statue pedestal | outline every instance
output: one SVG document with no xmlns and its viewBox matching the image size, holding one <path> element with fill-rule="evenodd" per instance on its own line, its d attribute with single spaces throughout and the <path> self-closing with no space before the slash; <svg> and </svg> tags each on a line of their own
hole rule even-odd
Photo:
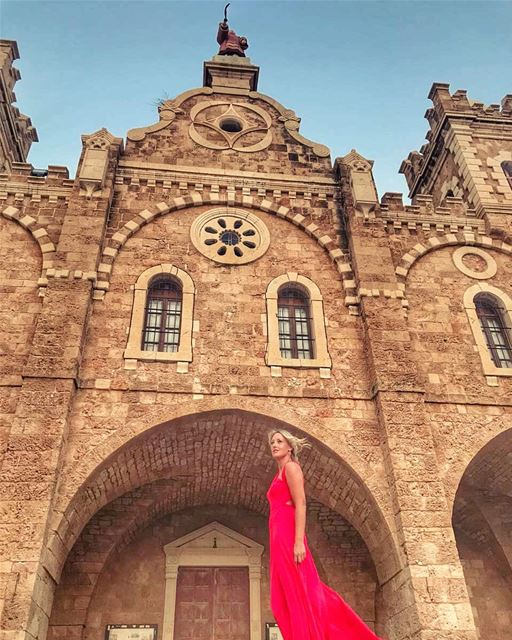
<svg viewBox="0 0 512 640">
<path fill-rule="evenodd" d="M 258 82 L 259 71 L 259 67 L 252 64 L 249 58 L 237 56 L 215 55 L 211 60 L 204 62 L 203 86 L 210 87 L 215 90 L 223 88 L 240 89 L 250 91 L 256 91 Z"/>
</svg>

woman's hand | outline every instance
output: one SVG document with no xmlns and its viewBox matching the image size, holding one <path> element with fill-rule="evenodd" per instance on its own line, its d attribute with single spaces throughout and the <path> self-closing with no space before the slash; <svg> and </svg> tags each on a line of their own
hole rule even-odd
<svg viewBox="0 0 512 640">
<path fill-rule="evenodd" d="M 294 547 L 294 559 L 297 564 L 299 564 L 304 561 L 304 560 L 306 556 L 306 551 L 304 542 L 295 542 Z"/>
</svg>

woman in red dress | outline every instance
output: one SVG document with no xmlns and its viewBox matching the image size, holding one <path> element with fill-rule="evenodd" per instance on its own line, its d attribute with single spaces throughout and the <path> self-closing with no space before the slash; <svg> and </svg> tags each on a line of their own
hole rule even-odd
<svg viewBox="0 0 512 640">
<path fill-rule="evenodd" d="M 321 582 L 307 543 L 305 534 L 306 516 L 306 503 L 303 474 L 297 459 L 300 449 L 307 445 L 306 440 L 297 438 L 287 431 L 282 430 L 269 433 L 269 440 L 272 456 L 277 463 L 278 471 L 267 493 L 270 506 L 269 528 L 270 538 L 270 587 L 271 607 L 284 640 L 379 640 L 375 635 L 337 593 Z"/>
</svg>

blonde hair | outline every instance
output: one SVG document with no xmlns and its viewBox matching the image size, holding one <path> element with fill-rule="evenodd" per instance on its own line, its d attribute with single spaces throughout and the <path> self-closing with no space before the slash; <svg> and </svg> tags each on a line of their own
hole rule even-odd
<svg viewBox="0 0 512 640">
<path fill-rule="evenodd" d="M 283 429 L 276 429 L 268 432 L 268 441 L 270 445 L 273 436 L 277 433 L 283 436 L 288 443 L 291 447 L 291 459 L 297 461 L 298 457 L 302 449 L 309 448 L 311 447 L 311 445 L 306 438 L 300 438 L 294 435 L 288 431 Z"/>
</svg>

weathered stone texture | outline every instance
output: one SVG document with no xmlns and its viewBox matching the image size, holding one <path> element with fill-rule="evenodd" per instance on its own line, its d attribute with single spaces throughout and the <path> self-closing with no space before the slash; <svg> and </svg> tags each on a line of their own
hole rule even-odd
<svg viewBox="0 0 512 640">
<path fill-rule="evenodd" d="M 474 349 L 474 337 L 469 325 L 463 298 L 465 291 L 476 283 L 474 279 L 460 272 L 453 263 L 452 256 L 456 246 L 432 251 L 413 264 L 408 276 L 406 293 L 409 304 L 409 322 L 417 365 L 424 377 L 425 388 L 433 394 L 456 396 L 462 399 L 486 399 L 497 404 L 504 397 L 510 397 L 512 393 L 512 378 L 502 378 L 496 388 L 486 386 L 479 353 Z M 496 275 L 485 281 L 512 297 L 512 261 L 510 256 L 493 250 L 486 250 L 488 254 L 494 258 L 498 266 Z"/>
<path fill-rule="evenodd" d="M 32 338 L 41 304 L 41 300 L 38 296 L 37 283 L 41 269 L 41 259 L 38 245 L 26 230 L 16 223 L 0 216 L 0 377 L 4 384 L 19 381 L 22 369 L 30 350 Z"/>
<path fill-rule="evenodd" d="M 266 547 L 266 489 L 274 472 L 266 441 L 268 430 L 286 427 L 310 438 L 313 447 L 302 458 L 309 502 L 308 532 L 320 573 L 387 640 L 505 640 L 510 621 L 512 572 L 511 378 L 505 368 L 484 369 L 485 343 L 476 339 L 463 300 L 467 288 L 481 282 L 512 297 L 511 193 L 499 163 L 512 152 L 506 137 L 512 110 L 509 96 L 500 107 L 469 103 L 463 91 L 450 95 L 446 85 L 433 85 L 428 143 L 403 163 L 414 204 L 404 205 L 401 194 L 386 193 L 379 203 L 369 161 L 353 150 L 331 166 L 327 148 L 300 137 L 297 116 L 269 98 L 240 87 L 230 94 L 236 67 L 219 93 L 209 86 L 161 105 L 161 122 L 129 132 L 126 146 L 104 129 L 85 136 L 76 179 L 70 180 L 64 167 L 49 167 L 47 177 L 32 176 L 32 165 L 15 161 L 11 174 L 0 176 L 0 462 L 0 636 L 6 640 L 45 640 L 51 616 L 51 639 L 100 640 L 108 623 L 154 622 L 163 624 L 164 545 L 216 519 Z M 124 356 L 130 328 L 134 326 L 134 287 L 144 270 L 171 264 L 193 281 L 192 354 L 180 361 Z M 266 363 L 269 324 L 265 296 L 270 281 L 285 274 L 310 279 L 323 299 L 313 323 L 325 324 L 330 367 Z M 269 249 L 253 262 L 231 266 L 208 259 L 191 242 L 191 227 L 197 217 L 219 206 L 267 226 Z M 215 124 L 223 114 L 218 102 L 236 104 L 250 123 L 265 124 L 244 134 L 255 150 L 235 150 L 236 140 Z M 197 134 L 191 127 L 202 105 L 210 105 L 214 119 Z M 262 617 L 269 620 L 267 549 L 262 580 Z M 454 250 L 476 246 L 480 252 L 453 261 Z M 482 275 L 495 260 L 497 271 Z"/>
<path fill-rule="evenodd" d="M 57 592 L 50 627 L 50 638 L 60 638 L 80 621 L 86 628 L 85 637 L 93 639 L 102 637 L 105 624 L 120 622 L 128 615 L 137 615 L 161 626 L 163 618 L 164 570 L 161 553 L 162 545 L 215 520 L 263 545 L 266 545 L 267 533 L 265 518 L 255 512 L 221 505 L 195 508 L 171 514 L 156 520 L 144 528 L 143 522 L 128 540 L 119 537 L 115 523 L 122 518 L 123 510 L 130 509 L 127 496 L 100 511 L 83 533 L 65 567 L 60 588 Z M 356 607 L 368 624 L 375 625 L 375 575 L 372 562 L 365 545 L 353 527 L 337 514 L 314 502 L 310 506 L 309 540 L 315 551 L 315 558 L 322 577 L 335 587 L 343 591 L 348 602 Z M 269 585 L 268 554 L 263 557 L 262 588 L 262 620 L 272 620 L 268 594 Z M 128 581 L 133 586 L 128 590 L 124 587 Z"/>
<path fill-rule="evenodd" d="M 369 387 L 365 377 L 365 362 L 358 319 L 350 315 L 340 295 L 343 285 L 324 249 L 290 224 L 268 214 L 259 214 L 273 238 L 270 248 L 258 261 L 233 268 L 217 265 L 212 269 L 212 263 L 190 245 L 190 224 L 207 208 L 199 207 L 159 217 L 128 240 L 114 261 L 109 290 L 103 302 L 95 304 L 91 320 L 90 338 L 85 349 L 81 376 L 85 380 L 100 378 L 110 379 L 112 388 L 131 388 L 141 379 L 157 388 L 180 389 L 187 391 L 229 393 L 230 387 L 236 387 L 241 394 L 254 392 L 275 395 L 338 397 L 356 389 L 362 394 Z M 191 276 L 196 288 L 194 319 L 198 328 L 194 335 L 194 359 L 187 374 L 179 374 L 165 363 L 138 363 L 137 372 L 125 372 L 123 354 L 132 311 L 133 295 L 131 288 L 142 271 L 161 263 L 170 263 L 185 271 Z M 283 369 L 283 379 L 271 378 L 269 368 L 264 365 L 266 346 L 266 320 L 265 291 L 272 278 L 298 270 L 313 281 L 322 291 L 331 358 L 337 363 L 330 380 L 320 380 L 317 371 Z"/>
<path fill-rule="evenodd" d="M 293 140 L 282 124 L 282 119 L 279 113 L 262 100 L 240 96 L 234 98 L 221 95 L 191 97 L 181 104 L 182 113 L 178 113 L 175 120 L 166 128 L 161 131 L 147 134 L 144 140 L 135 142 L 128 140 L 126 148 L 126 159 L 185 166 L 216 167 L 220 170 L 225 169 L 282 174 L 306 175 L 317 174 L 324 175 L 330 171 L 330 159 L 317 157 L 311 150 Z M 273 142 L 267 149 L 250 153 L 241 153 L 231 149 L 225 150 L 220 155 L 218 151 L 197 145 L 188 135 L 190 124 L 189 112 L 197 103 L 220 101 L 241 104 L 255 105 L 264 109 L 272 119 Z"/>
</svg>

